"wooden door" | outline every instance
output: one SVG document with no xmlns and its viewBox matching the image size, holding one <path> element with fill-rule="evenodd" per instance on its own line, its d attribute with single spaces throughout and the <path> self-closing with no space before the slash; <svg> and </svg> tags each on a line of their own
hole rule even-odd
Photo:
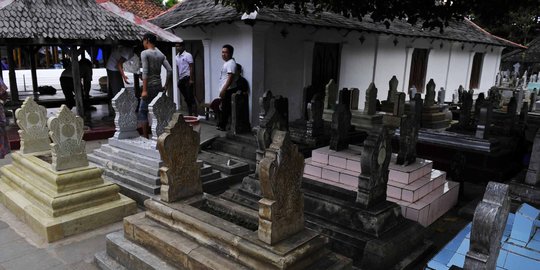
<svg viewBox="0 0 540 270">
<path fill-rule="evenodd" d="M 336 43 L 315 43 L 313 54 L 312 73 L 312 87 L 307 89 L 307 91 L 304 95 L 304 106 L 310 101 L 315 93 L 324 93 L 326 84 L 332 79 L 338 84 L 339 73 L 340 49 L 340 44 Z"/>
</svg>

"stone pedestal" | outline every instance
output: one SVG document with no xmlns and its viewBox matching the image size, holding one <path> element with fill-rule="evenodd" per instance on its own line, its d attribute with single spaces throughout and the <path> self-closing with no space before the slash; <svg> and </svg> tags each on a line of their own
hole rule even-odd
<svg viewBox="0 0 540 270">
<path fill-rule="evenodd" d="M 425 107 L 422 112 L 422 116 L 421 127 L 431 129 L 442 129 L 450 127 L 450 120 L 446 119 L 446 115 L 441 105 L 433 105 L 433 106 Z"/>
<path fill-rule="evenodd" d="M 351 125 L 352 125 L 361 130 L 368 131 L 372 130 L 375 126 L 378 126 L 382 124 L 383 120 L 383 114 L 379 114 L 379 113 L 371 115 L 369 115 L 359 111 L 351 111 L 352 115 L 351 121 Z"/>
<path fill-rule="evenodd" d="M 452 208 L 457 202 L 459 191 L 459 183 L 446 180 L 446 172 L 432 169 L 432 161 L 420 159 L 417 158 L 415 163 L 405 166 L 395 164 L 396 156 L 394 155 L 389 166 L 389 179 L 387 189 L 387 200 L 396 203 L 401 206 L 403 216 L 419 223 L 424 226 L 428 226 Z"/>
<path fill-rule="evenodd" d="M 56 241 L 68 236 L 91 230 L 101 226 L 119 221 L 124 217 L 136 213 L 136 205 L 134 201 L 118 193 L 119 189 L 115 184 L 105 181 L 101 178 L 102 170 L 93 166 L 89 166 L 60 171 L 56 171 L 51 168 L 51 153 L 47 151 L 31 154 L 23 154 L 16 152 L 12 153 L 13 163 L 5 166 L 0 169 L 2 175 L 0 179 L 0 201 L 18 217 L 26 222 L 30 228 L 50 242 Z"/>
</svg>

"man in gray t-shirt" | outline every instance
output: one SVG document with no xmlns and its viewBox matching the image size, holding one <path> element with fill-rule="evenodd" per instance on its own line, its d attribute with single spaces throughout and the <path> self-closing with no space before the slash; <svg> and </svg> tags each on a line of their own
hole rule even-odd
<svg viewBox="0 0 540 270">
<path fill-rule="evenodd" d="M 157 39 L 155 35 L 151 34 L 145 34 L 143 38 L 143 45 L 145 49 L 141 54 L 141 59 L 143 71 L 142 75 L 143 83 L 138 119 L 142 126 L 143 136 L 147 138 L 149 137 L 148 113 L 148 105 L 157 95 L 163 88 L 161 77 L 161 66 L 164 66 L 167 72 L 167 77 L 164 89 L 169 88 L 172 77 L 172 69 L 164 54 L 155 47 Z"/>
</svg>

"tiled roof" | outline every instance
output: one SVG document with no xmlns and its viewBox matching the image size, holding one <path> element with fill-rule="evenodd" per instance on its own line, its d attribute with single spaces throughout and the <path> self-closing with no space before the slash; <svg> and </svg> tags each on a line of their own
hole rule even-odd
<svg viewBox="0 0 540 270">
<path fill-rule="evenodd" d="M 95 0 L 16 0 L 0 8 L 0 39 L 50 39 L 55 40 L 59 39 L 97 41 L 113 40 L 122 41 L 131 41 L 140 40 L 142 35 L 147 32 L 144 28 L 117 15 L 101 7 Z M 97 2 L 104 2 L 99 0 Z"/>
<path fill-rule="evenodd" d="M 517 49 L 506 54 L 502 56 L 502 62 L 523 62 L 536 63 L 540 63 L 540 37 L 537 37 L 528 44 L 527 50 Z"/>
<path fill-rule="evenodd" d="M 146 19 L 152 18 L 164 12 L 167 8 L 162 5 L 160 5 L 154 1 L 150 0 L 109 0 L 123 9 L 127 10 L 140 17 Z"/>
<path fill-rule="evenodd" d="M 292 6 L 286 6 L 282 9 L 274 8 L 264 8 L 259 10 L 254 20 L 281 23 L 308 25 L 371 32 L 383 33 L 404 36 L 431 38 L 478 43 L 500 46 L 520 46 L 503 40 L 492 35 L 468 20 L 450 22 L 449 26 L 445 28 L 442 35 L 438 29 L 430 30 L 425 30 L 418 26 L 413 26 L 403 21 L 394 20 L 388 29 L 383 23 L 375 22 L 367 16 L 361 21 L 353 18 L 348 18 L 336 13 L 326 12 L 304 15 L 295 13 Z M 163 28 L 185 27 L 242 20 L 242 13 L 237 12 L 234 8 L 219 4 L 215 5 L 213 0 L 184 0 L 184 1 L 150 21 Z"/>
</svg>

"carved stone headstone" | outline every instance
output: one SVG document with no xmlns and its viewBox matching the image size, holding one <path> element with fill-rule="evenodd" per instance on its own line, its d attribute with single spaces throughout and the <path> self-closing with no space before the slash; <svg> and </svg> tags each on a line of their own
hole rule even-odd
<svg viewBox="0 0 540 270">
<path fill-rule="evenodd" d="M 522 104 L 521 111 L 519 117 L 519 119 L 520 123 L 525 124 L 527 123 L 528 119 L 528 115 L 529 109 L 528 111 L 529 105 L 528 107 L 528 102 L 523 102 Z"/>
<path fill-rule="evenodd" d="M 530 102 L 529 111 L 531 112 L 536 111 L 536 105 L 537 93 L 533 91 L 530 96 Z"/>
<path fill-rule="evenodd" d="M 149 105 L 149 114 L 152 120 L 151 121 L 152 140 L 157 140 L 159 136 L 163 133 L 176 109 L 176 105 L 175 104 L 170 97 L 166 96 L 165 92 L 160 92 L 152 101 Z"/>
<path fill-rule="evenodd" d="M 334 80 L 332 79 L 331 79 L 325 88 L 326 92 L 325 97 L 324 108 L 329 110 L 333 110 L 337 100 L 338 92 L 338 87 Z"/>
<path fill-rule="evenodd" d="M 350 101 L 350 90 L 344 89 L 339 92 L 339 102 L 336 106 L 333 115 L 332 114 L 331 132 L 330 149 L 336 151 L 340 151 L 348 148 L 348 142 L 347 138 L 348 132 L 350 128 L 352 115 L 349 107 Z"/>
<path fill-rule="evenodd" d="M 137 130 L 137 116 L 136 111 L 138 103 L 138 99 L 135 97 L 134 88 L 123 88 L 112 100 L 112 106 L 115 112 L 115 117 L 114 121 L 116 129 L 114 137 L 118 139 L 122 139 L 135 138 L 140 136 Z"/>
<path fill-rule="evenodd" d="M 269 110 L 270 106 L 270 100 L 271 100 L 273 96 L 272 92 L 268 90 L 269 91 L 264 92 L 263 94 L 259 99 L 259 105 L 260 109 L 259 116 L 259 121 L 260 121 L 265 117 Z"/>
<path fill-rule="evenodd" d="M 523 90 L 519 90 L 513 95 L 516 97 L 517 111 L 518 112 L 520 112 L 522 107 L 523 107 L 524 92 L 526 92 Z"/>
<path fill-rule="evenodd" d="M 359 100 L 359 96 L 360 92 L 358 88 L 350 88 L 350 107 L 351 111 L 354 110 L 358 110 Z"/>
<path fill-rule="evenodd" d="M 389 82 L 389 88 L 388 92 L 387 101 L 392 103 L 395 102 L 395 97 L 398 92 L 397 91 L 398 83 L 399 83 L 396 76 L 394 75 Z"/>
<path fill-rule="evenodd" d="M 386 192 L 389 172 L 388 168 L 392 151 L 391 150 L 391 137 L 387 128 L 383 126 L 371 131 L 369 135 L 364 142 L 364 146 L 361 155 L 361 173 L 359 177 L 358 188 L 356 203 L 364 208 L 368 208 L 386 200 Z"/>
<path fill-rule="evenodd" d="M 308 136 L 315 137 L 323 134 L 324 124 L 323 116 L 324 106 L 323 96 L 319 93 L 316 93 L 313 97 L 310 103 L 308 103 L 308 120 L 306 124 L 306 131 Z"/>
<path fill-rule="evenodd" d="M 490 131 L 491 123 L 492 108 L 492 104 L 488 102 L 484 102 L 484 103 L 480 109 L 477 127 L 476 130 L 476 138 L 478 138 L 487 139 L 489 135 Z"/>
<path fill-rule="evenodd" d="M 57 171 L 65 170 L 82 167 L 85 167 L 89 165 L 87 158 L 85 141 L 82 140 L 84 133 L 84 120 L 69 110 L 67 106 L 62 105 L 57 115 L 48 119 L 47 125 L 49 129 L 49 134 L 52 140 L 51 146 L 52 164 L 52 168 Z"/>
<path fill-rule="evenodd" d="M 514 97 L 512 97 L 507 105 L 507 115 L 511 117 L 512 118 L 516 116 L 517 114 L 517 105 L 516 98 Z"/>
<path fill-rule="evenodd" d="M 435 88 L 436 86 L 432 78 L 430 80 L 426 86 L 426 91 L 425 100 L 425 104 L 424 102 L 425 107 L 430 107 L 434 105 L 435 103 Z"/>
<path fill-rule="evenodd" d="M 458 91 L 458 103 L 462 103 L 463 101 L 463 95 L 466 91 L 464 89 L 462 85 L 461 84 L 458 88 L 457 93 Z"/>
<path fill-rule="evenodd" d="M 412 100 L 413 100 L 417 92 L 417 88 L 413 85 L 409 90 L 409 99 Z"/>
<path fill-rule="evenodd" d="M 374 115 L 376 112 L 377 97 L 377 93 L 378 91 L 373 82 L 371 82 L 366 92 L 365 99 L 365 103 L 364 114 L 370 115 Z"/>
<path fill-rule="evenodd" d="M 444 105 L 446 93 L 445 89 L 442 86 L 438 92 L 437 100 L 437 104 L 439 105 Z"/>
<path fill-rule="evenodd" d="M 466 129 L 470 127 L 472 122 L 471 115 L 472 108 L 473 104 L 473 101 L 472 94 L 466 91 L 464 91 L 461 95 L 461 104 L 460 113 L 459 124 L 461 128 Z"/>
<path fill-rule="evenodd" d="M 232 107 L 231 122 L 231 129 L 234 135 L 235 134 L 247 133 L 251 131 L 251 126 L 249 120 L 249 104 L 248 97 L 247 93 L 243 93 L 242 91 L 238 91 L 232 95 L 232 99 L 231 103 Z"/>
<path fill-rule="evenodd" d="M 483 199 L 478 205 L 475 211 L 472 223 L 470 238 L 470 245 L 469 250 L 465 256 L 464 269 L 486 270 L 495 269 L 500 249 L 501 241 L 503 235 L 510 209 L 509 192 L 509 186 L 501 183 L 490 182 L 487 186 Z"/>
<path fill-rule="evenodd" d="M 259 220 L 258 235 L 260 240 L 268 244 L 272 245 L 297 233 L 304 229 L 304 199 L 301 191 L 301 187 L 304 164 L 304 160 L 303 155 L 299 153 L 296 145 L 291 142 L 288 132 L 276 130 L 272 136 L 272 144 L 266 149 L 264 157 L 260 163 L 260 179 L 262 198 L 259 202 Z"/>
<path fill-rule="evenodd" d="M 474 111 L 475 119 L 477 120 L 479 119 L 480 109 L 484 104 L 485 102 L 485 97 L 484 93 L 480 93 L 477 98 L 475 102 L 474 109 L 475 107 Z"/>
<path fill-rule="evenodd" d="M 531 153 L 530 161 L 529 166 L 527 170 L 525 178 L 525 182 L 526 184 L 536 186 L 540 186 L 540 130 L 539 128 L 535 136 Z"/>
<path fill-rule="evenodd" d="M 266 106 L 265 102 L 268 102 L 266 113 L 260 121 L 256 136 L 257 142 L 257 152 L 256 156 L 257 166 L 255 174 L 258 177 L 259 169 L 259 163 L 262 158 L 267 147 L 270 145 L 272 132 L 275 130 L 288 131 L 288 99 L 280 96 L 272 96 L 270 91 L 267 91 L 259 102 Z"/>
<path fill-rule="evenodd" d="M 20 108 L 16 110 L 15 114 L 17 119 L 17 124 L 20 128 L 18 132 L 21 140 L 20 145 L 21 143 L 20 151 L 24 154 L 50 150 L 49 130 L 47 127 L 47 113 L 46 108 L 37 104 L 33 99 L 33 97 L 27 97 Z"/>
<path fill-rule="evenodd" d="M 167 202 L 172 202 L 192 196 L 203 192 L 200 177 L 200 167 L 197 161 L 197 157 L 199 150 L 200 136 L 191 126 L 184 121 L 182 113 L 174 113 L 170 122 L 158 139 L 157 143 L 160 154 L 163 161 L 163 165 L 160 169 L 161 187 L 161 200 Z"/>
<path fill-rule="evenodd" d="M 502 96 L 500 92 L 496 87 L 493 87 L 488 90 L 488 98 L 490 102 L 493 106 L 493 108 L 499 108 L 502 98 Z"/>
<path fill-rule="evenodd" d="M 400 147 L 396 161 L 396 164 L 406 166 L 415 162 L 417 154 L 416 150 L 416 146 L 418 139 L 418 133 L 420 128 L 422 109 L 423 111 L 423 102 L 419 93 L 418 92 L 414 99 L 410 104 L 410 109 L 406 117 L 402 121 L 400 127 L 400 138 L 399 143 Z"/>
<path fill-rule="evenodd" d="M 395 101 L 394 104 L 393 115 L 396 116 L 403 116 L 405 111 L 405 93 L 396 93 L 394 101 Z"/>
</svg>

